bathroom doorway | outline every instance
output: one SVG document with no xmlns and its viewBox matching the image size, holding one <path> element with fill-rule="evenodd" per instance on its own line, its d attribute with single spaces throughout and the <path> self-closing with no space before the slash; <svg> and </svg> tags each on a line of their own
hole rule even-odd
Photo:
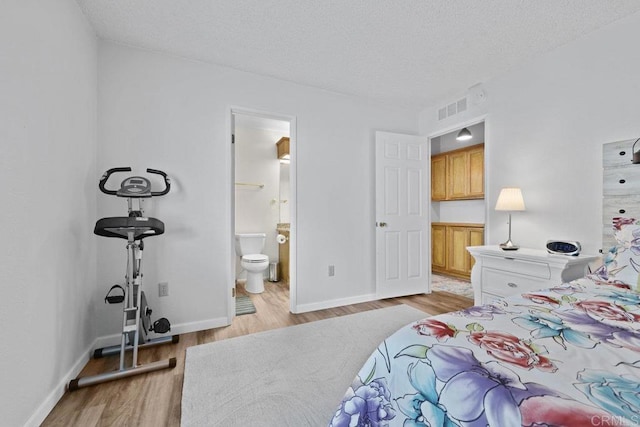
<svg viewBox="0 0 640 427">
<path fill-rule="evenodd" d="M 234 279 L 233 288 L 230 294 L 228 312 L 230 322 L 241 310 L 236 313 L 236 296 L 239 303 L 263 293 L 268 294 L 273 292 L 288 295 L 290 311 L 295 312 L 295 126 L 295 118 L 240 108 L 231 108 L 232 157 L 233 207 L 231 233 L 233 248 L 232 274 Z M 264 239 L 264 245 L 259 256 L 241 257 L 242 248 L 239 252 L 236 237 L 247 242 L 248 235 L 258 235 L 252 237 L 253 241 Z M 261 276 L 265 290 L 255 288 L 256 276 Z M 249 265 L 247 258 L 260 258 L 259 265 Z"/>
</svg>

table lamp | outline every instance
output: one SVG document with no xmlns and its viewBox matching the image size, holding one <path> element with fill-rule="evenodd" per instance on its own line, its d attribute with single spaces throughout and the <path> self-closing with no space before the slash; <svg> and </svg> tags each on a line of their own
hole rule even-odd
<svg viewBox="0 0 640 427">
<path fill-rule="evenodd" d="M 525 206 L 522 194 L 520 188 L 509 187 L 501 189 L 495 208 L 496 211 L 509 211 L 509 217 L 508 221 L 509 227 L 509 235 L 507 241 L 499 245 L 502 250 L 516 250 L 520 248 L 511 241 L 511 213 L 514 211 L 525 211 Z"/>
</svg>

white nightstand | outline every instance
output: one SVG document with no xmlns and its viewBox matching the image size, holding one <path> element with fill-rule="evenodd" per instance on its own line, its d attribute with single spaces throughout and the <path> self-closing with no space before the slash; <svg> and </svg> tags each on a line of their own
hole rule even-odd
<svg viewBox="0 0 640 427">
<path fill-rule="evenodd" d="M 550 254 L 545 250 L 540 250 L 523 248 L 513 251 L 505 251 L 496 246 L 472 246 L 467 248 L 475 260 L 471 275 L 471 281 L 474 291 L 474 305 L 488 304 L 497 299 L 511 295 L 524 293 L 546 288 L 583 277 L 587 272 L 587 267 L 590 262 L 597 260 L 599 256 L 570 256 Z"/>
</svg>

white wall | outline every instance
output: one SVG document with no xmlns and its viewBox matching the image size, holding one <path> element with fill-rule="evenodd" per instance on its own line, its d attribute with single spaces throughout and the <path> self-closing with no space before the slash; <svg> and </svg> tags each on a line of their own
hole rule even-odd
<svg viewBox="0 0 640 427">
<path fill-rule="evenodd" d="M 64 392 L 65 383 L 88 361 L 88 352 L 94 338 L 91 298 L 95 288 L 96 264 L 96 247 L 92 231 L 96 214 L 96 118 L 97 48 L 95 36 L 74 0 L 47 2 L 31 0 L 3 1 L 0 17 L 0 180 L 2 187 L 0 270 L 2 293 L 0 300 L 0 323 L 2 327 L 0 401 L 1 424 L 9 426 L 38 425 Z"/>
<path fill-rule="evenodd" d="M 506 74 L 483 83 L 488 99 L 479 105 L 471 105 L 468 112 L 437 123 L 437 106 L 420 114 L 421 133 L 435 134 L 439 130 L 486 114 L 487 205 L 493 207 L 502 186 L 517 186 L 522 188 L 527 210 L 513 214 L 513 241 L 523 246 L 543 248 L 547 238 L 580 240 L 586 253 L 596 253 L 601 246 L 602 144 L 640 136 L 640 57 L 637 53 L 637 41 L 640 37 L 640 14 L 635 14 L 530 62 Z M 496 245 L 507 238 L 506 214 L 488 209 L 486 243 Z"/>
<path fill-rule="evenodd" d="M 280 163 L 280 171 L 279 188 L 280 186 L 279 196 L 280 200 L 279 219 L 278 223 L 285 224 L 290 224 L 291 219 L 291 211 L 290 207 L 292 202 L 291 195 L 291 178 L 290 163 L 284 163 Z"/>
<path fill-rule="evenodd" d="M 484 223 L 486 208 L 484 200 L 455 200 L 453 201 L 431 202 L 431 222 L 467 223 Z"/>
<path fill-rule="evenodd" d="M 228 289 L 233 282 L 232 262 L 235 256 L 230 233 L 232 180 L 231 173 L 228 117 L 231 106 L 297 117 L 297 300 L 303 310 L 341 304 L 347 300 L 370 297 L 374 290 L 374 239 L 373 136 L 376 129 L 417 134 L 417 112 L 380 106 L 370 102 L 225 68 L 102 42 L 99 49 L 99 169 L 127 165 L 138 168 L 153 167 L 165 170 L 173 177 L 175 186 L 167 196 L 153 201 L 149 214 L 165 221 L 167 233 L 148 241 L 145 257 L 145 281 L 149 302 L 156 314 L 168 317 L 178 331 L 199 329 L 218 325 L 226 318 Z M 124 248 L 114 239 L 101 239 L 98 245 L 98 277 L 103 289 L 120 279 Z M 98 335 L 108 335 L 118 332 L 119 317 L 97 303 Z M 122 214 L 123 204 L 106 196 L 99 199 L 100 216 Z M 170 297 L 157 298 L 158 281 L 169 281 Z M 328 264 L 335 264 L 336 276 L 327 277 Z M 96 293 L 96 303 L 104 297 L 103 293 Z"/>
</svg>

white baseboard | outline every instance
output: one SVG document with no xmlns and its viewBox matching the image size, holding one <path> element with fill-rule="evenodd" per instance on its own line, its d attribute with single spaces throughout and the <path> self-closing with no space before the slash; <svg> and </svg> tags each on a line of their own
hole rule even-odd
<svg viewBox="0 0 640 427">
<path fill-rule="evenodd" d="M 171 332 L 173 335 L 190 333 L 204 330 L 217 328 L 227 326 L 229 325 L 227 317 L 220 317 L 218 318 L 210 319 L 202 321 L 183 323 L 178 325 L 172 326 Z"/>
<path fill-rule="evenodd" d="M 167 336 L 184 334 L 204 330 L 222 327 L 228 325 L 227 318 L 225 317 L 219 317 L 221 318 L 210 319 L 202 321 L 184 323 L 176 325 L 171 325 L 171 331 L 165 334 L 158 334 L 150 333 L 149 338 L 165 337 Z M 116 345 L 120 346 L 121 334 L 117 332 L 117 334 L 99 337 L 95 341 L 93 349 L 107 347 Z"/>
<path fill-rule="evenodd" d="M 296 307 L 296 314 L 331 308 L 377 300 L 376 294 L 366 294 L 362 295 L 353 297 L 338 299 L 324 301 L 316 303 L 306 304 L 298 304 Z"/>
<path fill-rule="evenodd" d="M 41 425 L 42 423 L 64 394 L 70 381 L 76 378 L 88 362 L 95 349 L 120 344 L 121 333 L 113 335 L 98 337 L 94 341 L 82 354 L 40 405 L 25 424 L 28 427 Z M 192 322 L 176 325 L 172 325 L 171 331 L 171 335 L 176 335 L 221 327 L 228 325 L 226 317 L 222 317 L 203 321 Z M 168 336 L 166 334 L 156 336 Z"/>
<path fill-rule="evenodd" d="M 29 427 L 33 426 L 36 427 L 41 425 L 48 415 L 65 393 L 68 385 L 71 380 L 75 379 L 89 361 L 92 348 L 95 348 L 96 341 L 95 341 L 85 349 L 73 365 L 69 371 L 65 374 L 24 425 Z"/>
</svg>

